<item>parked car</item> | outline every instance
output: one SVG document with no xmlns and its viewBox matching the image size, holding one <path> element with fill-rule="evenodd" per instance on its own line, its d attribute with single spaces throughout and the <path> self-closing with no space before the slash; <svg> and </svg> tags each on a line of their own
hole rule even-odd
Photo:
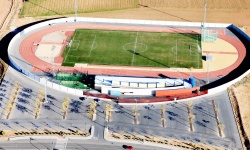
<svg viewBox="0 0 250 150">
<path fill-rule="evenodd" d="M 133 150 L 133 146 L 123 145 L 123 148 L 126 150 Z"/>
</svg>

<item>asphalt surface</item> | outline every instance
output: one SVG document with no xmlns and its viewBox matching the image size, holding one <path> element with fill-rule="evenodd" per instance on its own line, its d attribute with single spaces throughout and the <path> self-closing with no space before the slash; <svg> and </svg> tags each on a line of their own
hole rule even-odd
<svg viewBox="0 0 250 150">
<path fill-rule="evenodd" d="M 133 123 L 134 119 L 132 106 L 118 106 L 112 114 L 112 122 L 108 124 L 110 128 L 116 132 L 121 133 L 125 131 L 128 134 L 135 134 L 134 132 L 135 130 L 143 135 L 149 133 L 154 136 L 160 136 L 173 139 L 177 139 L 184 140 L 192 142 L 201 142 L 210 145 L 216 145 L 221 147 L 230 148 L 241 149 L 241 143 L 236 126 L 230 102 L 228 95 L 226 91 L 224 91 L 216 95 L 209 97 L 199 99 L 192 102 L 191 112 L 194 116 L 194 119 L 192 123 L 194 131 L 192 133 L 190 130 L 190 125 L 188 119 L 188 106 L 187 102 L 169 103 L 161 105 L 147 105 L 145 106 L 137 105 L 138 111 L 140 115 L 138 116 L 139 126 Z M 220 137 L 213 107 L 212 100 L 215 100 L 218 110 L 218 117 L 220 121 L 224 127 L 223 131 L 223 135 L 224 136 Z M 165 110 L 166 128 L 162 128 L 161 117 L 161 107 L 164 106 Z"/>
<path fill-rule="evenodd" d="M 1 100 L 0 101 L 1 106 L 0 109 L 1 117 L 0 126 L 5 130 L 41 130 L 45 129 L 54 131 L 57 130 L 82 130 L 86 131 L 90 129 L 92 125 L 95 127 L 94 136 L 92 140 L 98 143 L 111 143 L 104 139 L 104 128 L 108 127 L 110 132 L 123 133 L 135 135 L 163 137 L 169 139 L 175 139 L 197 143 L 203 143 L 209 145 L 215 145 L 221 147 L 232 149 L 241 149 L 241 144 L 238 132 L 236 126 L 227 90 L 211 97 L 201 98 L 192 102 L 192 107 L 191 112 L 194 116 L 193 127 L 195 131 L 191 132 L 190 127 L 188 120 L 187 102 L 182 101 L 177 103 L 156 104 L 144 105 L 145 106 L 134 104 L 135 105 L 123 106 L 119 105 L 111 101 L 99 101 L 97 107 L 96 121 L 91 121 L 88 112 L 89 103 L 94 100 L 90 98 L 86 98 L 83 100 L 76 96 L 58 91 L 47 87 L 47 94 L 48 102 L 41 107 L 41 111 L 38 119 L 35 119 L 34 114 L 35 103 L 38 92 L 46 87 L 22 75 L 11 68 L 9 68 L 1 85 L 0 96 Z M 21 86 L 14 106 L 11 113 L 9 120 L 6 119 L 6 104 L 10 103 L 9 98 L 17 81 Z M 216 106 L 220 110 L 218 113 L 219 120 L 224 124 L 223 137 L 220 137 L 218 131 L 217 124 L 212 104 L 212 100 L 216 100 Z M 104 112 L 107 104 L 113 105 L 111 120 L 111 122 L 106 123 Z M 68 108 L 66 119 L 64 119 L 61 111 L 63 102 L 65 97 L 69 97 L 69 110 Z M 166 128 L 163 128 L 161 123 L 161 109 L 164 106 L 165 110 Z M 138 113 L 141 114 L 137 117 L 139 124 L 134 124 L 133 106 L 138 108 Z M 139 143 L 142 149 L 148 149 L 148 146 L 144 146 Z M 69 141 L 67 145 L 71 150 L 71 141 Z M 79 144 L 78 147 L 80 150 L 83 145 Z M 31 149 L 34 144 L 28 144 Z M 8 146 L 12 146 L 7 143 L 9 142 L 4 142 Z M 49 142 L 46 146 L 52 146 Z M 36 146 L 40 145 L 42 149 L 42 144 L 37 144 Z M 26 144 L 21 144 L 19 148 Z M 96 148 L 93 144 L 92 149 Z M 90 150 L 91 148 L 91 144 L 89 144 Z M 0 144 L 3 148 L 4 145 Z M 72 142 L 76 142 L 74 139 Z M 86 140 L 90 142 L 91 140 Z"/>
<path fill-rule="evenodd" d="M 66 148 L 66 149 L 83 150 L 124 150 L 123 145 L 131 146 L 129 144 L 109 142 L 103 142 L 96 140 L 68 140 L 68 142 Z M 16 141 L 0 142 L 0 149 L 4 149 L 8 150 L 13 149 L 23 150 L 34 149 L 47 150 L 51 150 L 54 148 L 56 141 L 57 140 L 48 140 L 38 139 L 34 139 L 32 140 L 20 140 Z M 146 146 L 139 144 L 133 144 L 134 149 L 139 150 L 162 150 L 162 148 L 157 148 L 150 146 Z"/>
</svg>

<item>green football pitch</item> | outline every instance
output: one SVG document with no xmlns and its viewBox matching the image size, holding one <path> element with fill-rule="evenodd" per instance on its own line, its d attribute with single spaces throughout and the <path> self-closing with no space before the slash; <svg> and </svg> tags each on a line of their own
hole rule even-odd
<svg viewBox="0 0 250 150">
<path fill-rule="evenodd" d="M 200 35 L 196 34 L 184 34 L 156 32 L 127 31 L 100 30 L 83 29 L 77 29 L 72 37 L 70 37 L 68 46 L 65 49 L 62 56 L 64 57 L 63 66 L 73 66 L 77 63 L 84 64 L 105 65 L 126 66 L 133 66 L 156 67 L 164 67 L 168 68 L 172 67 L 177 68 L 202 68 L 202 64 L 201 41 Z"/>
</svg>

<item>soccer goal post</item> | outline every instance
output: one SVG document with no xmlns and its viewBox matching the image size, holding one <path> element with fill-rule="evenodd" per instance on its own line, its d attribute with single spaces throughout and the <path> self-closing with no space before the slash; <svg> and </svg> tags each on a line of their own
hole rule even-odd
<svg viewBox="0 0 250 150">
<path fill-rule="evenodd" d="M 215 42 L 217 40 L 218 36 L 218 32 L 214 31 L 215 30 L 210 30 L 206 28 L 202 27 L 202 35 L 201 33 L 202 41 L 205 42 Z"/>
<path fill-rule="evenodd" d="M 69 47 L 71 47 L 73 41 L 71 39 L 70 42 L 68 44 Z"/>
<path fill-rule="evenodd" d="M 200 62 L 199 62 L 201 58 L 201 53 L 202 51 L 201 46 L 199 41 L 200 37 L 196 36 L 198 37 L 194 39 L 176 39 L 175 42 L 175 46 L 173 50 L 173 52 L 175 57 L 175 61 L 182 64 L 193 64 L 193 67 L 198 68 L 200 67 Z"/>
</svg>

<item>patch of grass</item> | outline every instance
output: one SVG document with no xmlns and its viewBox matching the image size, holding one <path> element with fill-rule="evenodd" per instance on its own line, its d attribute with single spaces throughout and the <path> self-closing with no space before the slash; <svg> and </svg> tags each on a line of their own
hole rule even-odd
<svg viewBox="0 0 250 150">
<path fill-rule="evenodd" d="M 24 5 L 22 8 L 19 16 L 22 17 L 24 16 L 26 7 Z"/>
<path fill-rule="evenodd" d="M 202 61 L 201 46 L 200 35 L 196 34 L 179 34 L 173 33 L 151 32 L 122 31 L 103 30 L 77 29 L 75 33 L 71 38 L 72 42 L 71 46 L 66 47 L 63 53 L 64 60 L 63 65 L 66 66 L 72 66 L 76 63 L 82 63 L 93 64 L 106 65 L 129 66 L 137 66 L 160 67 L 169 67 L 192 68 L 202 68 Z"/>
</svg>

